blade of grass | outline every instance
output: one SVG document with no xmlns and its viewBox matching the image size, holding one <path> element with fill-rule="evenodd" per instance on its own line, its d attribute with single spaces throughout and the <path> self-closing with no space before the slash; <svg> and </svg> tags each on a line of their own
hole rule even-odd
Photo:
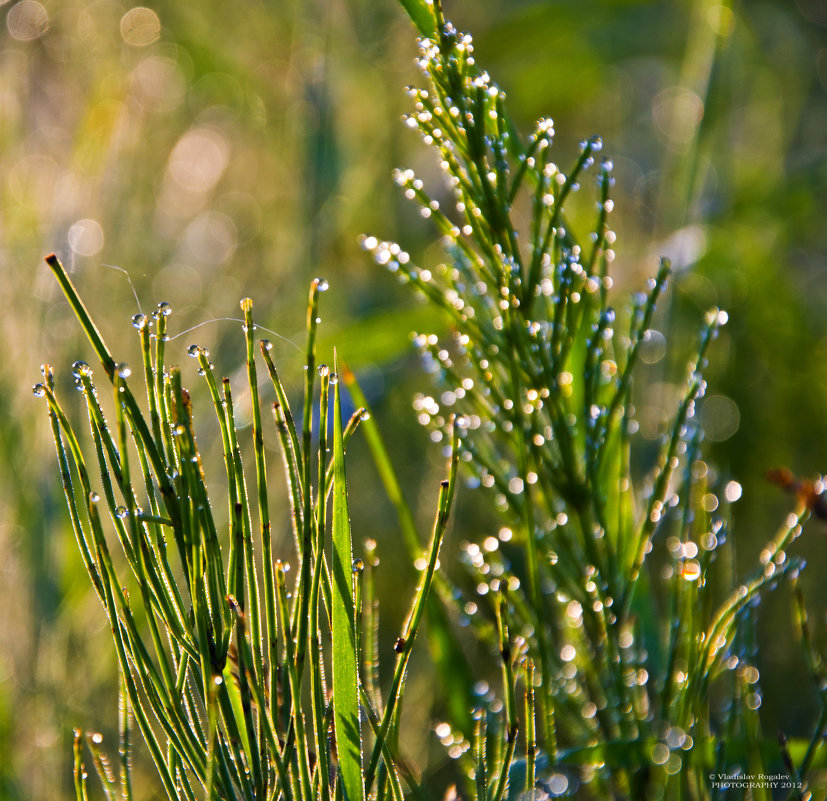
<svg viewBox="0 0 827 801">
<path fill-rule="evenodd" d="M 83 741 L 82 732 L 78 729 L 74 729 L 73 753 L 74 759 L 73 766 L 74 784 L 76 801 L 88 801 L 86 785 L 87 773 L 82 757 Z"/>
<path fill-rule="evenodd" d="M 132 716 L 128 697 L 123 677 L 119 683 L 119 775 L 122 801 L 132 801 L 133 796 L 132 787 L 132 774 L 131 770 L 132 762 L 132 731 L 131 720 Z"/>
<path fill-rule="evenodd" d="M 501 801 L 504 795 L 515 750 L 518 730 L 514 681 L 507 615 L 508 611 L 507 596 L 504 590 L 500 593 L 496 609 L 497 624 L 499 636 L 499 648 L 502 667 L 505 701 L 504 716 L 506 728 L 506 742 L 504 754 L 500 762 L 500 773 L 495 786 L 490 796 L 491 801 Z"/>
<path fill-rule="evenodd" d="M 157 478 L 160 490 L 176 533 L 180 533 L 180 517 L 177 498 L 174 487 L 168 477 L 164 460 L 153 439 L 149 428 L 132 393 L 127 386 L 123 398 L 131 425 L 147 450 Z M 46 260 L 62 289 L 85 333 L 102 364 L 109 380 L 114 380 L 117 366 L 65 269 L 54 254 L 50 254 Z M 182 560 L 186 566 L 186 560 L 183 555 L 184 544 L 179 540 L 178 545 L 182 553 Z"/>
<path fill-rule="evenodd" d="M 275 599 L 275 581 L 273 569 L 271 527 L 267 489 L 263 434 L 253 342 L 252 299 L 246 298 L 240 302 L 245 318 L 244 330 L 247 348 L 246 352 L 248 379 L 250 389 L 253 415 L 253 430 L 260 525 L 260 532 L 262 544 L 262 558 L 264 573 L 265 617 L 267 648 L 267 662 L 270 669 L 269 686 L 274 687 L 276 682 L 277 647 Z"/>
<path fill-rule="evenodd" d="M 356 623 L 353 593 L 353 561 L 344 456 L 343 429 L 340 386 L 338 379 L 334 385 L 334 433 L 333 437 L 334 487 L 332 523 L 332 576 L 333 580 L 332 611 L 332 658 L 334 697 L 334 723 L 340 771 L 346 801 L 363 801 L 365 797 L 359 703 Z"/>
<path fill-rule="evenodd" d="M 435 18 L 432 9 L 433 3 L 430 3 L 425 0 L 399 0 L 400 4 L 403 8 L 422 36 L 429 37 L 433 37 L 436 32 Z"/>
<path fill-rule="evenodd" d="M 397 660 L 380 731 L 377 736 L 368 766 L 365 772 L 365 792 L 369 795 L 381 753 L 392 724 L 396 719 L 396 711 L 403 689 L 405 673 L 416 635 L 424 613 L 429 592 L 434 576 L 440 548 L 448 523 L 452 493 L 451 487 L 455 483 L 458 458 L 459 440 L 455 435 L 450 466 L 449 479 L 441 482 L 437 511 L 429 552 L 429 559 L 420 585 L 416 593 L 410 614 L 402 636 L 398 642 L 401 649 Z"/>
<path fill-rule="evenodd" d="M 313 566 L 310 590 L 308 644 L 312 657 L 310 661 L 311 704 L 314 717 L 318 765 L 316 774 L 319 785 L 318 801 L 330 801 L 327 729 L 324 724 L 325 706 L 325 689 L 320 620 L 320 606 L 319 597 L 323 573 L 328 580 L 324 548 L 327 523 L 327 497 L 323 489 L 326 471 L 326 457 L 328 449 L 328 415 L 330 382 L 332 378 L 328 367 L 324 365 L 319 368 L 321 379 L 319 410 L 318 485 L 316 511 L 316 540 L 314 544 L 315 562 Z M 332 591 L 326 583 L 328 614 L 332 614 Z"/>
</svg>

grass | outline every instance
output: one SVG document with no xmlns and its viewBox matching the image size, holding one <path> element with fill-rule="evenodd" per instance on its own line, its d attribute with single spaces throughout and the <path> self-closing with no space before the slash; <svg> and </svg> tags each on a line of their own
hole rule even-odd
<svg viewBox="0 0 827 801">
<path fill-rule="evenodd" d="M 360 408 L 344 424 L 338 376 L 325 365 L 313 370 L 320 281 L 313 281 L 308 305 L 307 392 L 299 431 L 265 341 L 260 350 L 277 398 L 272 410 L 281 441 L 299 566 L 295 582 L 288 582 L 288 564 L 272 556 L 270 513 L 253 335 L 252 301 L 242 300 L 250 393 L 253 403 L 252 449 L 256 467 L 255 493 L 246 484 L 229 380 L 217 381 L 207 350 L 194 344 L 190 349 L 210 390 L 223 442 L 229 531 L 220 534 L 193 427 L 193 405 L 178 369 L 164 364 L 168 309 L 162 304 L 151 320 L 139 314 L 134 321 L 141 339 L 148 420 L 131 389 L 131 370 L 114 360 L 57 257 L 47 259 L 84 329 L 113 390 L 115 424 L 107 424 L 89 365 L 78 361 L 72 369 L 86 400 L 94 454 L 91 464 L 54 391 L 53 369 L 44 365 L 44 382 L 34 392 L 47 400 L 63 484 L 77 542 L 93 586 L 108 616 L 123 682 L 119 779 L 102 753 L 99 735 L 75 733 L 76 796 L 87 797 L 83 744 L 87 744 L 108 798 L 132 798 L 130 771 L 133 727 L 141 734 L 169 798 L 194 798 L 202 786 L 208 798 L 306 798 L 363 797 L 377 776 L 385 792 L 401 799 L 402 785 L 390 748 L 396 731 L 405 670 L 421 622 L 447 520 L 456 461 L 442 487 L 428 559 L 397 654 L 394 681 L 385 699 L 374 682 L 370 699 L 359 680 L 358 656 L 370 654 L 369 664 L 375 672 L 377 655 L 363 641 L 362 573 L 374 568 L 353 556 L 346 489 L 344 449 L 365 414 Z M 312 448 L 312 403 L 317 374 L 320 378 L 318 448 Z M 124 560 L 113 559 L 103 520 L 112 526 Z M 333 401 L 333 443 L 327 441 L 328 402 Z M 361 709 L 366 710 L 370 731 L 362 732 Z M 332 494 L 332 516 L 326 512 Z"/>
<path fill-rule="evenodd" d="M 57 257 L 47 259 L 112 387 L 115 424 L 107 423 L 88 364 L 73 365 L 87 408 L 93 455 L 88 457 L 57 395 L 50 366 L 34 393 L 47 400 L 64 490 L 80 554 L 111 626 L 122 677 L 121 743 L 115 772 L 103 754 L 99 737 L 78 732 L 75 741 L 76 796 L 87 797 L 85 759 L 91 756 L 108 798 L 132 798 L 130 767 L 134 728 L 146 745 L 168 797 L 340 799 L 428 797 L 405 760 L 401 715 L 410 657 L 426 612 L 443 651 L 434 660 L 448 664 L 459 647 L 450 626 L 467 629 L 499 668 L 501 686 L 467 715 L 455 710 L 435 729 L 459 763 L 464 794 L 479 801 L 566 795 L 595 798 L 709 797 L 718 794 L 710 774 L 771 773 L 779 763 L 803 793 L 820 746 L 824 713 L 810 741 L 767 741 L 761 732 L 752 625 L 761 595 L 803 566 L 787 550 L 811 512 L 812 498 L 804 495 L 765 548 L 753 576 L 738 582 L 731 569 L 728 503 L 738 486 L 710 486 L 694 409 L 707 388 L 702 374 L 708 350 L 728 316 L 715 307 L 706 315 L 681 394 L 654 457 L 638 445 L 635 377 L 669 273 L 666 261 L 639 297 L 617 299 L 613 284 L 612 167 L 597 137 L 585 140 L 568 173 L 551 161 L 554 123 L 543 118 L 524 142 L 508 117 L 504 94 L 475 61 L 473 41 L 444 21 L 440 3 L 404 3 L 423 35 L 418 62 L 427 87 L 409 90 L 415 107 L 407 121 L 436 152 L 448 186 L 430 193 L 412 170 L 397 170 L 396 182 L 437 227 L 449 263 L 420 269 L 400 246 L 366 235 L 364 249 L 443 313 L 453 332 L 448 342 L 422 332 L 414 340 L 440 387 L 437 396 L 418 394 L 413 405 L 449 460 L 430 543 L 423 551 L 382 438 L 362 407 L 344 424 L 339 370 L 317 365 L 316 344 L 320 281 L 312 283 L 308 305 L 304 397 L 298 426 L 265 341 L 256 355 L 251 300 L 242 300 L 256 491 L 249 490 L 229 379 L 219 381 L 205 348 L 190 348 L 210 392 L 223 446 L 228 526 L 224 532 L 206 478 L 181 369 L 165 365 L 168 308 L 134 319 L 141 339 L 146 413 L 132 390 L 131 371 L 113 358 Z M 420 573 L 385 693 L 378 672 L 373 545 L 355 559 L 349 519 L 344 455 L 349 439 L 363 425 L 386 492 L 398 510 L 407 548 Z M 270 377 L 294 537 L 295 579 L 275 556 L 257 366 L 260 357 Z M 437 571 L 460 463 L 495 507 L 497 535 L 464 546 L 461 571 Z M 823 672 L 799 595 L 796 608 L 805 656 L 815 679 Z M 568 208 L 592 173 L 596 179 L 594 220 Z M 363 398 L 353 375 L 342 365 L 342 376 L 356 402 Z M 458 677 L 470 698 L 478 677 L 470 667 Z"/>
</svg>

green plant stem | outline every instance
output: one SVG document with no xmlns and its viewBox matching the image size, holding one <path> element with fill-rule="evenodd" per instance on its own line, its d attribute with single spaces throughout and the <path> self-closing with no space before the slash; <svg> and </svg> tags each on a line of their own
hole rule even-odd
<svg viewBox="0 0 827 801">
<path fill-rule="evenodd" d="M 382 722 L 365 774 L 365 792 L 369 795 L 375 775 L 381 750 L 388 733 L 402 689 L 402 682 L 413 645 L 424 612 L 426 598 L 432 582 L 441 543 L 447 526 L 450 509 L 450 488 L 455 479 L 457 462 L 458 443 L 455 439 L 449 479 L 441 483 L 437 516 L 435 521 L 429 554 L 429 559 L 408 620 L 403 636 L 402 652 L 398 656 Z"/>
</svg>

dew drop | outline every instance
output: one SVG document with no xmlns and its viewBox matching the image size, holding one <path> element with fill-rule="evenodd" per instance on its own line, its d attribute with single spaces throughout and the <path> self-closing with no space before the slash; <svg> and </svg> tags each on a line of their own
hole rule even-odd
<svg viewBox="0 0 827 801">
<path fill-rule="evenodd" d="M 273 347 L 273 342 L 268 339 L 263 339 L 265 340 L 261 340 L 261 345 L 267 352 L 272 351 Z"/>
<path fill-rule="evenodd" d="M 158 311 L 161 316 L 169 316 L 172 312 L 171 304 L 165 301 L 161 301 L 157 307 Z"/>
<path fill-rule="evenodd" d="M 329 283 L 327 279 L 321 278 L 316 278 L 317 290 L 320 292 L 326 292 L 329 288 Z"/>
<path fill-rule="evenodd" d="M 128 378 L 131 374 L 131 368 L 125 363 L 119 363 L 116 368 L 116 371 L 119 378 L 124 379 Z"/>
<path fill-rule="evenodd" d="M 118 506 L 115 511 L 115 516 L 120 519 L 124 519 L 128 517 L 129 513 L 126 507 L 122 506 Z"/>
<path fill-rule="evenodd" d="M 100 497 L 98 493 L 94 491 L 91 491 L 88 496 L 90 504 L 91 503 L 97 503 L 100 501 Z"/>
<path fill-rule="evenodd" d="M 338 374 L 335 372 L 331 372 L 329 376 L 329 380 L 330 384 L 334 385 L 338 383 Z"/>
<path fill-rule="evenodd" d="M 91 376 L 91 369 L 88 364 L 84 361 L 75 361 L 72 366 L 72 373 L 74 377 L 79 379 L 83 376 Z"/>
<path fill-rule="evenodd" d="M 32 391 L 34 396 L 39 398 L 46 396 L 46 391 L 45 387 L 42 383 L 38 383 L 33 386 Z"/>
<path fill-rule="evenodd" d="M 189 346 L 187 352 L 190 357 L 197 358 L 201 354 L 202 350 L 201 346 L 194 344 Z"/>
<path fill-rule="evenodd" d="M 360 419 L 361 421 L 365 421 L 369 420 L 371 416 L 369 411 L 365 410 L 360 415 Z"/>
<path fill-rule="evenodd" d="M 320 377 L 324 378 L 330 375 L 330 371 L 328 365 L 324 364 L 320 364 L 317 370 Z"/>
<path fill-rule="evenodd" d="M 141 330 L 147 325 L 148 319 L 146 314 L 138 313 L 132 316 L 132 324 L 136 329 Z"/>
<path fill-rule="evenodd" d="M 364 570 L 364 563 L 362 559 L 357 557 L 353 561 L 352 565 L 352 569 L 354 573 L 359 574 Z"/>
</svg>

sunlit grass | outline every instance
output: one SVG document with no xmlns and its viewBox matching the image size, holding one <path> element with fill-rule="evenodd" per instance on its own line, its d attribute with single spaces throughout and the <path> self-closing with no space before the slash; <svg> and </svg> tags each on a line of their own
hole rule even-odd
<svg viewBox="0 0 827 801">
<path fill-rule="evenodd" d="M 169 797 L 277 797 L 394 797 L 428 792 L 402 759 L 406 734 L 398 729 L 410 650 L 427 608 L 437 665 L 457 664 L 451 624 L 470 630 L 501 672 L 500 685 L 481 692 L 472 668 L 449 676 L 462 699 L 479 696 L 476 709 L 450 709 L 434 729 L 459 764 L 467 797 L 495 801 L 518 794 L 659 797 L 666 793 L 705 797 L 710 773 L 742 767 L 756 774 L 780 763 L 803 780 L 818 754 L 819 734 L 784 750 L 762 736 L 758 712 L 762 700 L 751 633 L 754 603 L 783 576 L 798 575 L 800 563 L 785 552 L 810 510 L 802 502 L 765 550 L 755 575 L 742 583 L 729 572 L 727 489 L 709 482 L 694 406 L 704 395 L 707 351 L 727 316 L 716 308 L 707 315 L 690 361 L 680 396 L 654 456 L 636 437 L 635 380 L 670 267 L 665 261 L 642 295 L 628 299 L 613 288 L 612 163 L 600 159 L 601 140 L 586 139 L 568 173 L 550 160 L 554 124 L 544 118 L 524 143 L 507 115 L 504 94 L 474 62 L 472 41 L 443 23 L 439 5 L 407 3 L 425 39 L 418 59 L 429 88 L 410 91 L 415 108 L 408 121 L 437 151 L 449 188 L 428 190 L 411 170 L 399 170 L 396 182 L 438 228 L 451 265 L 418 269 L 403 248 L 368 235 L 361 244 L 446 316 L 454 336 L 448 342 L 422 332 L 415 340 L 440 391 L 415 397 L 415 412 L 453 458 L 430 545 L 424 555 L 382 437 L 370 421 L 364 428 L 386 492 L 398 509 L 409 555 L 423 576 L 396 651 L 391 687 L 383 694 L 375 646 L 376 608 L 370 591 L 373 545 L 354 562 L 344 487 L 344 445 L 362 420 L 360 409 L 344 427 L 335 372 L 316 365 L 317 282 L 311 290 L 301 422 L 297 425 L 267 346 L 261 350 L 278 401 L 274 410 L 291 508 L 270 511 L 251 302 L 242 302 L 256 482 L 244 472 L 230 382 L 218 380 L 206 348 L 191 348 L 210 392 L 221 436 L 226 476 L 226 532 L 209 496 L 182 374 L 165 366 L 166 310 L 139 324 L 147 401 L 131 396 L 132 374 L 113 359 L 56 259 L 49 260 L 113 387 L 115 422 L 107 425 L 87 364 L 75 363 L 95 451 L 91 470 L 47 371 L 35 394 L 48 398 L 64 485 L 81 555 L 111 623 L 123 679 L 121 779 L 108 772 L 97 737 L 78 734 L 75 751 L 77 795 L 86 794 L 83 761 L 93 760 L 109 797 L 130 797 L 128 770 L 132 726 L 142 734 Z M 469 483 L 490 490 L 497 521 L 487 539 L 464 546 L 462 571 L 436 572 L 458 457 L 469 465 Z M 270 543 L 274 514 L 292 516 L 297 571 L 286 574 Z M 818 680 L 821 662 L 810 641 L 802 602 L 797 611 L 810 670 Z M 78 248 L 98 229 L 86 224 L 73 232 Z M 333 395 L 332 461 L 328 451 L 328 403 Z M 124 556 L 113 561 L 108 552 L 114 534 Z M 342 369 L 354 398 L 360 395 L 355 379 Z M 597 172 L 593 201 L 587 182 Z"/>
<path fill-rule="evenodd" d="M 394 757 L 407 662 L 416 639 L 448 519 L 457 458 L 453 458 L 439 494 L 438 512 L 422 578 L 396 651 L 394 680 L 385 695 L 374 682 L 360 682 L 360 655 L 370 654 L 364 668 L 378 670 L 376 650 L 363 644 L 362 572 L 374 570 L 375 559 L 353 558 L 343 451 L 366 413 L 358 408 L 344 425 L 337 372 L 316 363 L 317 300 L 327 284 L 315 279 L 309 298 L 305 399 L 298 429 L 265 339 L 259 347 L 277 398 L 271 409 L 279 433 L 290 499 L 295 542 L 296 577 L 289 578 L 289 564 L 272 553 L 270 509 L 258 387 L 251 299 L 242 300 L 252 412 L 256 491 L 248 490 L 229 379 L 218 382 L 207 350 L 196 344 L 188 348 L 209 388 L 223 443 L 230 530 L 220 531 L 208 489 L 193 421 L 193 404 L 179 368 L 165 366 L 169 305 L 162 302 L 151 318 L 137 314 L 133 321 L 141 339 L 147 416 L 132 391 L 132 369 L 114 360 L 59 260 L 47 258 L 113 388 L 115 424 L 107 424 L 89 364 L 78 361 L 72 371 L 86 402 L 94 451 L 92 467 L 55 392 L 52 367 L 43 365 L 44 382 L 34 388 L 35 396 L 47 399 L 63 485 L 77 542 L 92 585 L 109 619 L 123 682 L 119 772 L 110 767 L 98 734 L 75 733 L 76 797 L 86 798 L 85 741 L 108 798 L 131 798 L 132 731 L 140 734 L 169 798 L 194 798 L 202 786 L 209 798 L 304 798 L 363 797 L 377 779 L 382 793 L 402 798 L 402 785 Z M 320 379 L 318 446 L 314 455 L 312 420 L 317 372 Z M 333 401 L 332 444 L 328 438 L 328 404 Z M 124 561 L 112 559 L 113 533 Z M 408 789 L 417 782 L 406 773 Z M 377 626 L 375 611 L 366 618 Z"/>
</svg>

